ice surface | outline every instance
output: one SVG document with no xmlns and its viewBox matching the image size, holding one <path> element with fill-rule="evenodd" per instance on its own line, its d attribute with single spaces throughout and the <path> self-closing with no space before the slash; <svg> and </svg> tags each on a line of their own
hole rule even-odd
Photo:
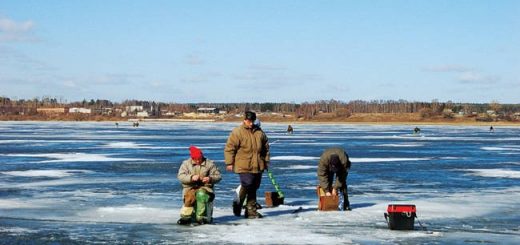
<svg viewBox="0 0 520 245">
<path fill-rule="evenodd" d="M 84 170 L 27 170 L 25 171 L 6 171 L 0 172 L 2 174 L 14 176 L 33 177 L 53 177 L 55 178 L 68 177 L 78 173 L 92 173 L 92 171 Z"/>
<path fill-rule="evenodd" d="M 412 161 L 420 161 L 431 160 L 431 158 L 350 158 L 350 160 L 354 163 L 363 163 L 382 162 L 393 162 Z"/>
<path fill-rule="evenodd" d="M 5 156 L 16 157 L 23 157 L 42 158 L 46 158 L 57 159 L 55 160 L 49 160 L 39 161 L 42 163 L 65 162 L 92 162 L 125 161 L 144 161 L 147 159 L 139 158 L 123 158 L 111 157 L 108 155 L 99 154 L 77 153 L 49 153 L 47 154 L 5 154 Z"/>
<path fill-rule="evenodd" d="M 296 160 L 300 161 L 307 160 L 315 160 L 319 159 L 319 157 L 315 157 L 301 156 L 275 156 L 270 158 L 272 159 L 270 160 Z"/>
<path fill-rule="evenodd" d="M 34 208 L 41 207 L 41 206 L 31 202 L 29 200 L 13 199 L 1 199 L 0 202 L 0 208 L 7 209 L 15 209 Z"/>
<path fill-rule="evenodd" d="M 292 166 L 282 167 L 281 167 L 276 168 L 282 170 L 293 169 L 297 170 L 312 169 L 317 169 L 317 165 L 290 165 Z"/>
<path fill-rule="evenodd" d="M 520 178 L 520 171 L 515 170 L 503 169 L 467 169 L 464 171 L 469 171 L 471 175 L 473 175 L 485 177 L 498 178 Z"/>
<path fill-rule="evenodd" d="M 375 145 L 375 146 L 392 147 L 418 147 L 423 146 L 426 144 L 416 143 L 403 143 L 401 144 L 383 144 Z"/>
<path fill-rule="evenodd" d="M 224 171 L 223 152 L 225 141 L 236 123 L 144 123 L 137 129 L 123 123 L 116 129 L 113 123 L 94 123 L 0 122 L 0 233 L 0 241 L 10 241 L 14 244 L 30 241 L 36 244 L 47 244 L 51 241 L 60 241 L 64 244 L 87 243 L 112 244 L 407 244 L 520 244 L 520 202 L 520 154 L 520 128 L 504 127 L 490 135 L 486 127 L 421 126 L 422 134 L 417 136 L 410 135 L 412 128 L 407 125 L 341 125 L 297 124 L 293 135 L 286 135 L 286 124 L 262 123 L 271 143 L 271 170 L 285 195 L 284 205 L 259 210 L 265 215 L 263 219 L 251 220 L 233 216 L 231 208 L 233 190 L 238 184 L 238 175 Z M 180 163 L 190 155 L 187 149 L 191 145 L 200 146 L 208 158 L 215 160 L 223 175 L 222 181 L 215 186 L 214 225 L 187 227 L 175 225 L 182 204 L 181 187 L 176 177 Z M 330 146 L 345 147 L 353 163 L 348 179 L 352 212 L 318 212 L 317 208 L 316 185 L 316 165 L 323 150 Z M 383 216 L 388 204 L 416 204 L 418 217 L 413 231 L 390 231 Z M 275 191 L 269 178 L 264 174 L 258 197 L 260 204 L 264 204 L 263 191 Z M 419 221 L 428 230 L 423 232 Z"/>
<path fill-rule="evenodd" d="M 520 151 L 520 148 L 514 147 L 481 147 L 481 149 L 489 151 Z"/>
</svg>

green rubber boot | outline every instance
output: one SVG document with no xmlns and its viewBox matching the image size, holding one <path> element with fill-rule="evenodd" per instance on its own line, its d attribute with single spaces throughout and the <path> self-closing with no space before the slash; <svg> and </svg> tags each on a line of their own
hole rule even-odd
<svg viewBox="0 0 520 245">
<path fill-rule="evenodd" d="M 199 223 L 203 224 L 207 223 L 211 223 L 212 219 L 211 217 L 212 209 L 207 206 L 211 204 L 209 201 L 210 197 L 206 192 L 206 191 L 202 189 L 198 189 L 195 194 L 196 198 L 195 209 L 195 220 Z"/>
</svg>

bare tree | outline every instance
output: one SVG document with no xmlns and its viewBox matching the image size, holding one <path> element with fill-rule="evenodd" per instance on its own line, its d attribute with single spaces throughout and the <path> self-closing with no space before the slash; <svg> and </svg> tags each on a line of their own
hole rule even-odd
<svg viewBox="0 0 520 245">
<path fill-rule="evenodd" d="M 489 108 L 494 111 L 498 113 L 499 110 L 501 110 L 502 106 L 498 101 L 494 100 L 489 103 Z"/>
</svg>

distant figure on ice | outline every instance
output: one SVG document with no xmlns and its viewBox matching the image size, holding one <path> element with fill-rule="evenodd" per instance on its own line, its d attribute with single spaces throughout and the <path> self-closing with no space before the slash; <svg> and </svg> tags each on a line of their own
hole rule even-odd
<svg viewBox="0 0 520 245">
<path fill-rule="evenodd" d="M 139 127 L 139 122 L 137 121 L 133 123 L 133 127 Z"/>
<path fill-rule="evenodd" d="M 183 188 L 183 197 L 184 203 L 180 213 L 181 218 L 176 223 L 185 225 L 194 222 L 201 224 L 212 223 L 212 215 L 214 195 L 213 186 L 221 180 L 221 174 L 219 170 L 212 160 L 205 158 L 201 150 L 194 146 L 189 146 L 190 158 L 184 161 L 180 166 L 177 177 L 182 184 Z"/>
<path fill-rule="evenodd" d="M 115 124 L 116 128 L 118 128 L 119 127 L 119 123 L 117 121 Z"/>
<path fill-rule="evenodd" d="M 494 132 L 494 130 L 493 126 L 490 126 L 489 130 L 490 132 Z"/>
<path fill-rule="evenodd" d="M 317 175 L 319 184 L 319 196 L 337 196 L 341 192 L 343 196 L 343 206 L 341 207 L 343 211 L 351 210 L 348 194 L 347 183 L 347 178 L 351 165 L 349 158 L 345 150 L 339 147 L 325 149 L 320 158 L 317 171 Z"/>
<path fill-rule="evenodd" d="M 420 128 L 416 127 L 414 129 L 414 134 L 416 134 L 420 133 L 421 129 L 420 131 Z"/>
<path fill-rule="evenodd" d="M 254 124 L 257 115 L 251 111 L 247 111 L 241 125 L 233 129 L 227 140 L 224 151 L 225 162 L 227 171 L 233 171 L 239 175 L 241 188 L 239 189 L 238 200 L 233 202 L 233 212 L 235 216 L 240 216 L 243 202 L 246 200 L 246 207 L 245 218 L 261 218 L 262 216 L 257 211 L 257 191 L 260 187 L 263 171 L 268 168 L 269 160 L 269 148 L 268 139 L 266 135 L 259 126 Z"/>
<path fill-rule="evenodd" d="M 293 132 L 293 127 L 290 125 L 288 125 L 287 132 L 288 134 L 292 134 Z"/>
</svg>

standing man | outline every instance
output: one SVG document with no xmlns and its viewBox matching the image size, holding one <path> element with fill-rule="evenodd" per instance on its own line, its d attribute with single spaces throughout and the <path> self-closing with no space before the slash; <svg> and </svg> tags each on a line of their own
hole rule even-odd
<svg viewBox="0 0 520 245">
<path fill-rule="evenodd" d="M 212 223 L 212 211 L 214 195 L 213 186 L 221 180 L 221 174 L 217 167 L 212 160 L 205 158 L 201 150 L 194 146 L 189 146 L 190 158 L 186 160 L 181 164 L 177 177 L 182 184 L 183 188 L 183 196 L 184 204 L 181 210 L 181 218 L 178 222 L 178 224 L 190 224 L 194 220 L 200 224 L 208 223 Z"/>
<path fill-rule="evenodd" d="M 351 210 L 348 197 L 347 184 L 347 176 L 351 166 L 351 163 L 345 150 L 339 147 L 333 147 L 325 150 L 321 155 L 317 171 L 317 173 L 319 184 L 319 188 L 320 195 L 332 196 L 331 195 L 337 196 L 340 191 L 343 195 L 344 200 L 342 210 Z"/>
<path fill-rule="evenodd" d="M 239 175 L 241 187 L 240 186 L 238 202 L 233 202 L 233 211 L 236 216 L 240 216 L 242 204 L 246 200 L 246 207 L 245 218 L 260 218 L 261 216 L 257 211 L 257 191 L 260 185 L 263 171 L 268 168 L 269 160 L 269 148 L 268 139 L 266 135 L 259 126 L 254 124 L 257 115 L 251 111 L 246 111 L 243 123 L 239 126 L 232 130 L 228 138 L 224 151 L 225 162 L 227 171 L 233 171 Z"/>
</svg>

